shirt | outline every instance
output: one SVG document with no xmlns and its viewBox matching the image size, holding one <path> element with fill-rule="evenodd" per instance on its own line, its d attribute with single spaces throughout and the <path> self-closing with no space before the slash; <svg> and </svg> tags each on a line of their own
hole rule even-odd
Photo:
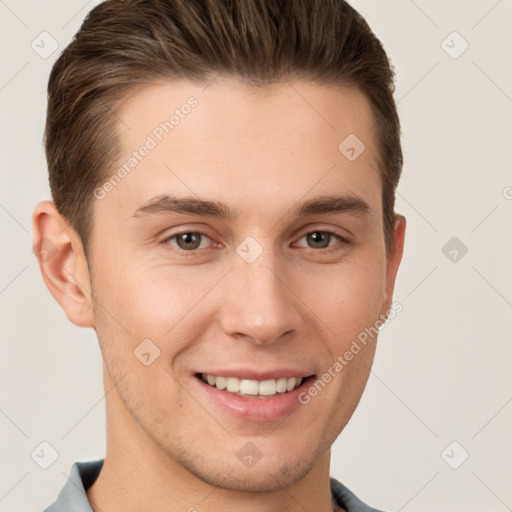
<svg viewBox="0 0 512 512">
<path fill-rule="evenodd" d="M 42 512 L 93 512 L 86 495 L 86 491 L 94 482 L 98 476 L 103 465 L 104 459 L 85 462 L 76 462 L 72 465 L 68 480 L 58 495 L 57 500 Z M 342 484 L 338 481 L 331 477 L 330 480 L 330 485 L 333 503 L 343 508 L 348 512 L 383 512 L 370 507 L 361 501 L 358 497 Z"/>
</svg>

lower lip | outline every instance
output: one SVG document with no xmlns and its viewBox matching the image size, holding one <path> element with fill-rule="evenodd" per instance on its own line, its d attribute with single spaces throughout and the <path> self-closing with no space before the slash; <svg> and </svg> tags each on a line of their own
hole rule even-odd
<svg viewBox="0 0 512 512">
<path fill-rule="evenodd" d="M 240 396 L 224 390 L 220 390 L 204 382 L 200 377 L 194 376 L 194 380 L 196 381 L 203 393 L 205 393 L 209 401 L 228 411 L 235 416 L 246 420 L 264 422 L 276 421 L 288 415 L 299 406 L 301 405 L 298 399 L 299 394 L 310 385 L 314 378 L 314 376 L 304 379 L 300 386 L 293 390 L 285 393 L 278 393 L 265 398 Z"/>
</svg>

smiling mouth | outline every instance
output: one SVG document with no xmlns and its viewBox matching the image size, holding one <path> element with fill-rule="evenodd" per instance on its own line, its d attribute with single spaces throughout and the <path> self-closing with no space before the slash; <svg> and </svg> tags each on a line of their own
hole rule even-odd
<svg viewBox="0 0 512 512">
<path fill-rule="evenodd" d="M 314 376 L 312 375 L 306 378 L 298 377 L 271 379 L 261 381 L 249 379 L 241 379 L 234 377 L 225 377 L 201 373 L 196 376 L 212 387 L 240 396 L 258 398 L 270 398 L 288 393 L 296 389 L 302 385 L 304 381 Z"/>
</svg>

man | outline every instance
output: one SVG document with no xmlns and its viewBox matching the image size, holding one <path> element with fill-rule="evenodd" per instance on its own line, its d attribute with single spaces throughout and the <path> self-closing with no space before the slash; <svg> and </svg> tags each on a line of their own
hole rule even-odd
<svg viewBox="0 0 512 512">
<path fill-rule="evenodd" d="M 110 0 L 92 9 L 77 35 L 55 63 L 51 75 L 45 140 L 53 200 L 39 203 L 33 213 L 34 243 L 47 256 L 39 260 L 44 281 L 73 324 L 95 328 L 103 357 L 107 426 L 107 452 L 104 460 L 73 464 L 70 479 L 48 512 L 207 511 L 372 511 L 353 492 L 329 476 L 331 445 L 349 421 L 365 388 L 376 348 L 377 328 L 390 316 L 395 279 L 403 251 L 406 218 L 394 213 L 394 195 L 402 167 L 399 123 L 393 98 L 393 76 L 386 54 L 362 17 L 343 1 L 221 0 Z"/>
</svg>

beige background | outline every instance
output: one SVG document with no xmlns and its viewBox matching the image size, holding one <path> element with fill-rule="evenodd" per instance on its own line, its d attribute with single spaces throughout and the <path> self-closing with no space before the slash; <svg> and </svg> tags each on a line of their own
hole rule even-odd
<svg viewBox="0 0 512 512">
<path fill-rule="evenodd" d="M 353 2 L 383 42 L 397 70 L 397 100 L 402 121 L 405 164 L 397 199 L 397 210 L 408 218 L 405 252 L 394 298 L 403 304 L 403 311 L 382 330 L 373 371 L 358 410 L 334 446 L 332 473 L 364 500 L 387 511 L 512 511 L 512 333 L 512 157 L 511 153 L 512 117 L 512 2 L 508 0 L 358 0 Z M 80 25 L 84 16 L 97 2 L 0 0 L 1 64 L 0 68 L 1 150 L 0 226 L 2 234 L 0 276 L 0 511 L 5 512 L 40 511 L 56 498 L 74 461 L 102 458 L 105 450 L 105 421 L 100 355 L 93 329 L 80 329 L 69 322 L 44 285 L 32 250 L 31 210 L 39 200 L 50 197 L 42 146 L 46 85 L 51 65 Z M 59 49 L 44 60 L 32 49 L 31 42 L 45 30 L 59 43 Z M 58 451 L 58 459 L 46 470 L 36 464 L 30 454 L 45 440 Z M 441 249 L 454 236 L 469 249 L 455 263 Z M 466 451 L 470 457 L 456 469 L 450 468 L 460 463 Z M 460 56 L 465 40 L 470 45 Z"/>
</svg>

